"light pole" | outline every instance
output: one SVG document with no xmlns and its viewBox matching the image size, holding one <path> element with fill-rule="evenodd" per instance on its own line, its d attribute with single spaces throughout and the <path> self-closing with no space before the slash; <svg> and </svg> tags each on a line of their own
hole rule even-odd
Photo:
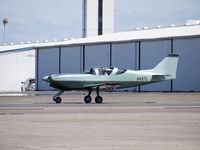
<svg viewBox="0 0 200 150">
<path fill-rule="evenodd" d="M 3 20 L 4 28 L 4 39 L 3 44 L 5 44 L 5 26 L 9 21 L 9 19 L 8 18 L 4 18 Z"/>
</svg>

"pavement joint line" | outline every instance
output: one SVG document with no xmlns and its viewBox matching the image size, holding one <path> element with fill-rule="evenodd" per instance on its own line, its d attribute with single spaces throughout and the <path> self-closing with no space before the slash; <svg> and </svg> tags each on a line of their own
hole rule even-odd
<svg viewBox="0 0 200 150">
<path fill-rule="evenodd" d="M 123 104 L 119 103 L 109 104 L 76 104 L 53 104 L 48 103 L 50 104 L 0 104 L 0 109 L 9 108 L 42 108 L 48 107 L 53 108 L 53 107 L 57 108 L 62 107 L 73 107 L 92 108 L 97 107 L 99 108 L 114 107 L 112 108 L 117 107 L 157 107 L 174 108 L 200 108 L 200 105 L 198 104 L 183 104 L 185 105 L 177 104 L 168 104 L 164 103 L 160 104 L 144 103 L 131 103 Z"/>
</svg>

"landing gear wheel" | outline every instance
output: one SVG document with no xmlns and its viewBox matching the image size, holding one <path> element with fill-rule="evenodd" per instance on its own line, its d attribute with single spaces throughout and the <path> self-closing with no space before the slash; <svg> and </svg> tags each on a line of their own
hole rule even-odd
<svg viewBox="0 0 200 150">
<path fill-rule="evenodd" d="M 59 97 L 55 97 L 57 98 L 53 99 L 56 103 L 61 103 L 62 99 Z"/>
<path fill-rule="evenodd" d="M 89 97 L 88 95 L 84 97 L 85 104 L 86 103 L 91 103 L 92 99 L 90 95 Z"/>
<path fill-rule="evenodd" d="M 95 101 L 97 103 L 102 103 L 103 99 L 101 96 L 96 96 Z"/>
</svg>

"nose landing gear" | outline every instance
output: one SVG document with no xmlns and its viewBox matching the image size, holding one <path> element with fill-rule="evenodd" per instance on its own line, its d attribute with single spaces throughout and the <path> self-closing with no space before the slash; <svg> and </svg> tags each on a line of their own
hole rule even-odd
<svg viewBox="0 0 200 150">
<path fill-rule="evenodd" d="M 59 97 L 57 97 L 52 100 L 55 101 L 57 103 L 61 103 L 62 99 Z"/>
<path fill-rule="evenodd" d="M 55 101 L 57 103 L 61 103 L 62 100 L 59 96 L 65 91 L 61 90 L 53 97 L 53 101 Z"/>
</svg>

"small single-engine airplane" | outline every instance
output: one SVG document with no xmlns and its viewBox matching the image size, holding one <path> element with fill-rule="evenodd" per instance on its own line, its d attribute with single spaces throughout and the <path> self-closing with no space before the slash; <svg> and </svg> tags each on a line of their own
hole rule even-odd
<svg viewBox="0 0 200 150">
<path fill-rule="evenodd" d="M 117 89 L 133 87 L 146 84 L 164 81 L 174 79 L 176 78 L 176 73 L 178 61 L 179 54 L 170 54 L 162 60 L 159 64 L 152 69 L 146 70 L 137 70 L 139 71 L 132 70 L 122 69 L 114 67 L 109 68 L 105 67 L 99 67 L 91 68 L 89 72 L 87 72 L 80 74 L 56 74 L 50 75 L 43 77 L 44 82 L 49 82 L 51 86 L 57 89 L 59 89 L 59 91 L 53 98 L 53 100 L 57 103 L 59 103 L 63 100 L 59 97 L 64 91 L 71 90 L 78 90 L 85 89 L 89 90 L 88 96 L 87 94 L 84 99 L 85 103 L 90 103 L 92 100 L 91 96 L 92 89 L 96 89 L 97 97 L 96 95 L 95 102 L 98 103 L 102 103 L 103 99 L 99 94 L 99 89 Z"/>
</svg>

